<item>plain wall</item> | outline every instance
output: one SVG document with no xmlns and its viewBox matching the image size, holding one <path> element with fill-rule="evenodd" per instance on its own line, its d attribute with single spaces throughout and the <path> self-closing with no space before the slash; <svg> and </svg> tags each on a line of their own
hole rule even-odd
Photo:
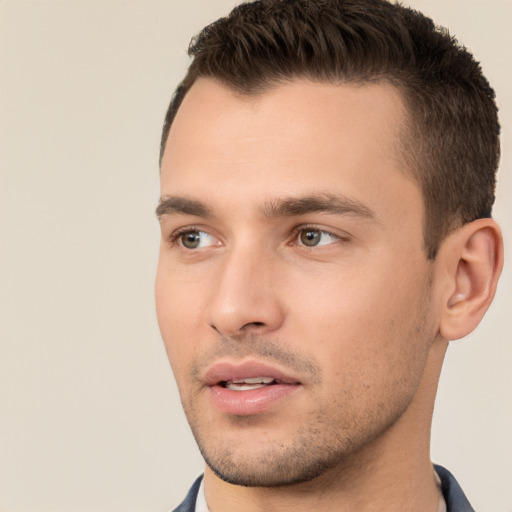
<svg viewBox="0 0 512 512">
<path fill-rule="evenodd" d="M 201 472 L 202 463 L 183 416 L 156 323 L 154 311 L 153 284 L 159 240 L 154 210 L 158 197 L 158 154 L 161 125 L 168 101 L 187 64 L 186 50 L 190 37 L 206 23 L 227 12 L 236 1 L 221 0 L 143 1 L 3 1 L 0 9 L 0 512 L 165 511 L 180 502 L 195 477 Z M 512 2 L 495 0 L 411 0 L 407 3 L 426 11 L 472 49 L 497 92 L 503 130 L 503 154 L 495 215 L 506 235 L 506 267 L 495 302 L 474 335 L 451 344 L 441 380 L 433 427 L 432 457 L 455 473 L 477 511 L 512 512 L 512 350 L 511 346 L 512 122 Z"/>
</svg>

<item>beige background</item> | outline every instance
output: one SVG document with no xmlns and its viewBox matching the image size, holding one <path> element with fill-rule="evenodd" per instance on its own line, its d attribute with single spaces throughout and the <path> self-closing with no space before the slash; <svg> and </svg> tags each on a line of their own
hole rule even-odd
<svg viewBox="0 0 512 512">
<path fill-rule="evenodd" d="M 159 234 L 153 212 L 158 196 L 158 148 L 161 125 L 167 102 L 186 65 L 185 49 L 192 34 L 232 6 L 235 0 L 99 1 L 0 1 L 0 417 L 0 512 L 162 511 L 178 503 L 202 466 L 182 414 L 155 321 L 153 298 L 153 283 Z M 409 0 L 453 32 L 474 51 L 498 93 L 503 129 L 503 155 L 496 215 L 507 236 L 507 265 L 495 304 L 479 329 L 467 340 L 453 343 L 445 366 L 433 428 L 433 459 L 454 471 L 478 511 L 512 512 L 512 350 L 511 346 L 512 262 L 512 73 L 512 2 L 495 0 L 461 1 Z"/>
</svg>

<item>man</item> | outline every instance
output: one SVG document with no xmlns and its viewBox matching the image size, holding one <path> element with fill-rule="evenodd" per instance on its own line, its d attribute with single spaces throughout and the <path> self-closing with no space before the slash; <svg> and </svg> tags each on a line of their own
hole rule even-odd
<svg viewBox="0 0 512 512">
<path fill-rule="evenodd" d="M 483 317 L 494 295 L 503 260 L 501 232 L 491 216 L 499 151 L 499 128 L 493 92 L 471 55 L 421 14 L 383 0 L 264 0 L 237 6 L 229 16 L 205 28 L 189 48 L 194 60 L 173 98 L 166 117 L 161 146 L 161 199 L 157 209 L 162 235 L 156 290 L 158 321 L 187 417 L 206 464 L 204 478 L 198 479 L 178 511 L 334 510 L 339 511 L 471 511 L 470 505 L 451 473 L 429 461 L 429 437 L 436 389 L 447 344 L 470 333 Z"/>
</svg>

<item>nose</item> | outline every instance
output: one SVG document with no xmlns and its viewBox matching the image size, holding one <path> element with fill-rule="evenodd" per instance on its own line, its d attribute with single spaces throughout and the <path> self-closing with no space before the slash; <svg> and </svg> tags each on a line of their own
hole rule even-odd
<svg viewBox="0 0 512 512">
<path fill-rule="evenodd" d="M 214 280 L 213 292 L 206 311 L 206 321 L 212 329 L 225 336 L 234 336 L 253 331 L 263 334 L 277 330 L 282 324 L 284 319 L 284 313 L 283 306 L 278 297 L 279 292 L 277 280 L 278 266 L 271 256 L 247 248 L 232 251 L 223 260 L 220 266 L 219 273 Z"/>
</svg>

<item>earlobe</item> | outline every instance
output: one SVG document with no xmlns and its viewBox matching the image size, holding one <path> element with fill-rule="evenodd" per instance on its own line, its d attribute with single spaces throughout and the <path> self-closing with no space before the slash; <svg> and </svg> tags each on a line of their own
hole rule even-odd
<svg viewBox="0 0 512 512">
<path fill-rule="evenodd" d="M 493 219 L 479 219 L 463 226 L 447 237 L 439 254 L 443 260 L 439 263 L 445 266 L 447 282 L 446 291 L 443 301 L 440 328 L 440 333 L 445 339 L 452 340 L 462 338 L 474 330 L 485 314 L 495 295 L 497 284 L 503 265 L 503 244 L 501 230 Z"/>
</svg>

